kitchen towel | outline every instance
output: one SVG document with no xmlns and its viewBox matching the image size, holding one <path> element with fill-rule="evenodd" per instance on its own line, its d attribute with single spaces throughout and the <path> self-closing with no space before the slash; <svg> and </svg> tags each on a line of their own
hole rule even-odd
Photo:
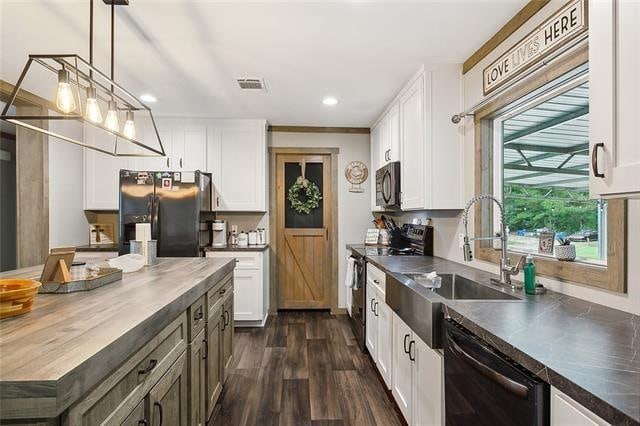
<svg viewBox="0 0 640 426">
<path fill-rule="evenodd" d="M 354 280 L 353 280 L 355 272 L 354 270 L 355 268 L 355 260 L 352 256 L 348 258 L 347 269 L 345 279 L 345 283 L 344 283 L 347 288 L 351 288 L 353 285 Z"/>
</svg>

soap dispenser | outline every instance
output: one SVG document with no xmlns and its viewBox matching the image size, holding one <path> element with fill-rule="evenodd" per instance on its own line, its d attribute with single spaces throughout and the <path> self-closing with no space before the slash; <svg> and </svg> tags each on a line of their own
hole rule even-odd
<svg viewBox="0 0 640 426">
<path fill-rule="evenodd" d="M 523 269 L 524 271 L 524 283 L 525 293 L 531 295 L 536 294 L 536 283 L 535 272 L 536 268 L 533 262 L 533 257 L 530 253 L 526 257 L 526 262 Z"/>
</svg>

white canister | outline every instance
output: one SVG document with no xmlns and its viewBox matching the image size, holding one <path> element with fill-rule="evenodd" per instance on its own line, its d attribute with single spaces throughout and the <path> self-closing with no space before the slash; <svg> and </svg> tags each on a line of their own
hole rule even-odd
<svg viewBox="0 0 640 426">
<path fill-rule="evenodd" d="M 266 244 L 266 232 L 264 228 L 258 228 L 257 233 L 258 231 L 258 244 Z"/>
<path fill-rule="evenodd" d="M 241 231 L 237 238 L 237 245 L 239 246 L 246 247 L 248 244 L 248 234 L 243 231 Z"/>
<path fill-rule="evenodd" d="M 249 231 L 248 234 L 248 244 L 251 245 L 257 245 L 258 243 L 258 235 L 257 231 Z"/>
</svg>

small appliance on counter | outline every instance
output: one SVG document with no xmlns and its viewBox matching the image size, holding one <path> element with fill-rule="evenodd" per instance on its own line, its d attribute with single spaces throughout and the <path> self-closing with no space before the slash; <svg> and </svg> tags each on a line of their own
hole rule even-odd
<svg viewBox="0 0 640 426">
<path fill-rule="evenodd" d="M 234 246 L 238 245 L 238 226 L 233 224 L 231 225 L 230 242 L 233 247 Z"/>
<path fill-rule="evenodd" d="M 227 223 L 223 220 L 213 220 L 212 223 L 212 232 L 213 234 L 211 247 L 215 247 L 222 248 L 227 246 Z"/>
<path fill-rule="evenodd" d="M 266 244 L 266 232 L 264 228 L 259 228 L 257 229 L 258 237 L 258 241 L 257 243 L 262 245 Z"/>
</svg>

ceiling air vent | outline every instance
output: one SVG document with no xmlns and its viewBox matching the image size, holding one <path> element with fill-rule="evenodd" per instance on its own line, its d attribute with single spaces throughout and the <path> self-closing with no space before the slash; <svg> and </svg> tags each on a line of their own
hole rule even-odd
<svg viewBox="0 0 640 426">
<path fill-rule="evenodd" d="M 239 86 L 242 90 L 257 90 L 266 91 L 266 87 L 262 78 L 236 78 L 237 82 Z"/>
</svg>

